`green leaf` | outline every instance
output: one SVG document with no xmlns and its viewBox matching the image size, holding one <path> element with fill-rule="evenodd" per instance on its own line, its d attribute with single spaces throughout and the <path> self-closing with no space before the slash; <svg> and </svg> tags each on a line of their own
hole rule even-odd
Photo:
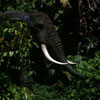
<svg viewBox="0 0 100 100">
<path fill-rule="evenodd" d="M 6 52 L 5 52 L 3 53 L 3 57 L 5 57 L 9 54 Z"/>
<path fill-rule="evenodd" d="M 14 52 L 12 51 L 11 52 L 10 50 L 9 55 L 11 58 L 14 54 Z"/>
<path fill-rule="evenodd" d="M 8 28 L 6 28 L 2 31 L 5 32 L 9 31 L 8 30 Z"/>
</svg>

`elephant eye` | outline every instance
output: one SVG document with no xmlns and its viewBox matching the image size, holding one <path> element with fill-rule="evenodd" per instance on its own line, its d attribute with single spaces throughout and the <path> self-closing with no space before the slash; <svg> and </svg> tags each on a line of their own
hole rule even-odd
<svg viewBox="0 0 100 100">
<path fill-rule="evenodd" d="M 37 30 L 42 30 L 43 29 L 43 25 L 41 24 L 36 24 L 35 27 Z"/>
</svg>

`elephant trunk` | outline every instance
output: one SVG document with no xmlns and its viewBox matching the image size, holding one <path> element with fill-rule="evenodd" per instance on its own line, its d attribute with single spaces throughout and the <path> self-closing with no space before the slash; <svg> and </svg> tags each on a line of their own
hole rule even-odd
<svg viewBox="0 0 100 100">
<path fill-rule="evenodd" d="M 62 43 L 59 36 L 55 31 L 51 31 L 51 33 L 50 31 L 48 35 L 50 43 L 50 44 L 56 55 L 59 61 L 63 62 L 64 63 L 69 62 L 69 60 L 68 62 L 65 56 Z M 69 72 L 73 75 L 78 77 L 85 78 L 85 76 L 79 73 L 72 69 L 72 67 L 68 64 L 64 66 L 63 69 L 68 71 Z"/>
<path fill-rule="evenodd" d="M 64 52 L 62 43 L 59 36 L 55 31 L 51 31 L 51 33 L 50 31 L 48 35 L 49 39 L 49 43 L 56 55 L 59 61 L 63 62 L 64 63 L 68 61 L 66 60 Z"/>
</svg>

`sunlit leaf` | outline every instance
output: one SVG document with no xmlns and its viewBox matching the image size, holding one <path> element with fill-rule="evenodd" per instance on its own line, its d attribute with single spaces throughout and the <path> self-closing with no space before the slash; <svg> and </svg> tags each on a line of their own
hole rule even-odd
<svg viewBox="0 0 100 100">
<path fill-rule="evenodd" d="M 10 50 L 9 55 L 11 58 L 14 54 L 14 52 L 12 51 L 11 52 Z"/>
<path fill-rule="evenodd" d="M 6 52 L 4 52 L 3 55 L 5 57 L 9 54 Z"/>
</svg>

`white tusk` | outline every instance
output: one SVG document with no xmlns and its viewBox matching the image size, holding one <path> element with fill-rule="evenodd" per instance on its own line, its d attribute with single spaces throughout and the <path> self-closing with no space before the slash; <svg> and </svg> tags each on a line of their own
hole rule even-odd
<svg viewBox="0 0 100 100">
<path fill-rule="evenodd" d="M 47 48 L 45 44 L 42 44 L 41 46 L 43 53 L 48 60 L 54 63 L 61 65 L 65 65 L 70 64 L 66 62 L 66 63 L 59 62 L 53 59 L 48 52 Z"/>
<path fill-rule="evenodd" d="M 67 59 L 68 64 L 78 64 L 73 62 L 72 62 L 68 60 Z"/>
</svg>

